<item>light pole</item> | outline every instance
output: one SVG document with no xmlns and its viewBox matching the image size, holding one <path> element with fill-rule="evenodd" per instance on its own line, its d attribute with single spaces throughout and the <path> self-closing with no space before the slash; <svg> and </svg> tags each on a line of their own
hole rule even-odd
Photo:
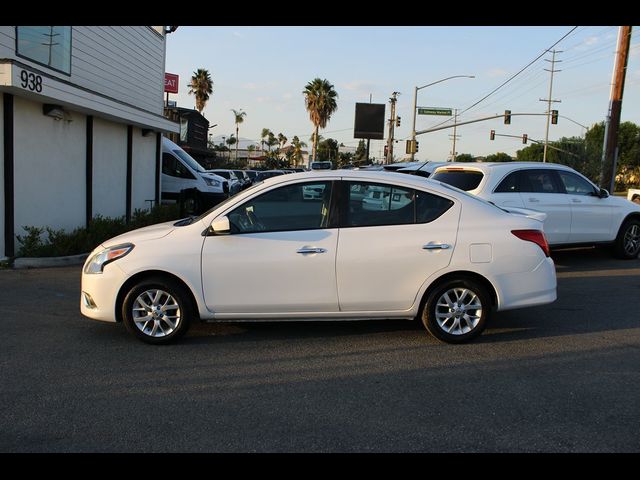
<svg viewBox="0 0 640 480">
<path fill-rule="evenodd" d="M 416 126 L 417 104 L 417 95 L 418 91 L 422 89 L 450 79 L 457 78 L 475 78 L 475 76 L 469 75 L 457 75 L 442 79 L 432 83 L 419 87 L 415 87 L 414 91 L 413 108 L 413 112 L 412 135 L 411 137 L 412 141 L 412 145 L 415 144 L 416 138 Z M 415 153 L 412 149 L 411 156 L 411 161 L 414 161 L 415 157 Z"/>
</svg>

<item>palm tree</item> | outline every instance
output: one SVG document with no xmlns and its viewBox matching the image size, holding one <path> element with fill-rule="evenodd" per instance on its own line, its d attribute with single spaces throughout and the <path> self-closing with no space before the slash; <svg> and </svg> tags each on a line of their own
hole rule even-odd
<svg viewBox="0 0 640 480">
<path fill-rule="evenodd" d="M 285 136 L 281 133 L 279 133 L 278 136 L 279 150 L 283 148 L 287 141 L 288 140 L 286 136 Z"/>
<path fill-rule="evenodd" d="M 229 138 L 226 141 L 226 142 L 229 147 L 228 146 L 229 152 L 229 162 L 231 159 L 230 154 L 231 150 L 231 146 L 232 146 L 237 143 L 237 139 L 232 133 Z M 236 156 L 237 154 L 237 149 L 236 151 Z M 235 160 L 237 160 L 237 155 L 236 158 Z"/>
<path fill-rule="evenodd" d="M 264 154 L 264 147 L 265 141 L 264 139 L 269 136 L 270 130 L 267 128 L 263 128 L 261 132 L 261 148 L 263 156 Z"/>
<path fill-rule="evenodd" d="M 299 136 L 294 136 L 291 142 L 293 146 L 293 153 L 292 157 L 294 161 L 294 165 L 302 164 L 302 147 L 306 147 L 308 145 L 304 142 L 300 141 Z"/>
<path fill-rule="evenodd" d="M 269 152 L 271 152 L 271 148 L 279 143 L 272 131 L 269 131 L 268 133 L 268 137 L 266 143 L 269 148 Z"/>
<path fill-rule="evenodd" d="M 196 108 L 200 114 L 201 113 L 209 99 L 209 97 L 212 92 L 213 82 L 207 69 L 198 69 L 191 78 L 191 82 L 189 85 L 189 89 L 188 94 L 194 94 L 196 101 Z"/>
<path fill-rule="evenodd" d="M 337 110 L 337 104 L 336 100 L 338 95 L 332 84 L 325 79 L 316 78 L 307 84 L 303 93 L 305 100 L 305 106 L 315 127 L 313 139 L 312 157 L 310 161 L 315 161 L 317 152 L 318 136 L 318 132 L 319 128 L 325 128 L 330 119 L 331 115 Z"/>
<path fill-rule="evenodd" d="M 246 117 L 246 112 L 243 112 L 241 108 L 239 112 L 234 109 L 230 109 L 233 111 L 235 117 L 236 131 L 236 137 L 238 140 L 236 143 L 236 161 L 238 158 L 239 134 L 239 124 L 243 122 L 245 115 Z"/>
</svg>

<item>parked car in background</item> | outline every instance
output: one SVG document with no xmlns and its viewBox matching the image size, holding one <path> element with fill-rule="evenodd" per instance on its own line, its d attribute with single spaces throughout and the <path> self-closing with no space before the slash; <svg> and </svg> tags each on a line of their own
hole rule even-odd
<svg viewBox="0 0 640 480">
<path fill-rule="evenodd" d="M 258 171 L 254 170 L 245 170 L 245 172 L 248 176 L 252 184 L 256 183 L 258 180 Z"/>
<path fill-rule="evenodd" d="M 236 175 L 234 171 L 229 169 L 214 169 L 208 171 L 215 174 L 227 179 L 229 183 L 230 194 L 234 195 L 242 190 L 243 190 L 243 184 Z"/>
<path fill-rule="evenodd" d="M 412 164 L 411 165 L 399 168 L 394 169 L 396 172 L 416 175 L 428 178 L 439 166 L 446 165 L 451 162 L 433 162 L 429 161 L 427 162 L 407 162 Z"/>
<path fill-rule="evenodd" d="M 249 187 L 252 183 L 250 178 L 246 173 L 245 171 L 241 170 L 233 170 L 233 171 L 240 182 L 241 184 L 241 189 L 243 190 Z"/>
<path fill-rule="evenodd" d="M 635 203 L 640 204 L 640 189 L 629 189 L 627 195 L 627 199 Z"/>
<path fill-rule="evenodd" d="M 229 196 L 230 186 L 227 179 L 205 170 L 201 165 L 179 146 L 164 136 L 162 142 L 162 163 L 161 186 L 161 197 L 163 201 L 171 200 L 178 200 L 181 192 L 185 190 L 196 189 L 205 210 L 223 201 Z"/>
<path fill-rule="evenodd" d="M 259 171 L 258 173 L 259 177 L 259 181 L 265 180 L 269 178 L 271 178 L 275 176 L 285 175 L 285 172 L 281 170 L 267 170 L 263 171 Z"/>
<path fill-rule="evenodd" d="M 525 213 L 511 214 L 481 199 L 444 184 L 408 175 L 340 170 L 279 175 L 238 194 L 200 216 L 138 229 L 106 241 L 90 254 L 83 268 L 80 301 L 81 314 L 93 319 L 121 323 L 140 340 L 156 344 L 171 342 L 186 332 L 192 321 L 242 321 L 393 319 L 419 320 L 432 335 L 445 342 L 460 343 L 473 339 L 483 331 L 494 312 L 549 303 L 556 299 L 556 274 L 540 221 Z M 383 191 L 403 199 L 372 210 L 366 207 L 367 191 Z"/>
<path fill-rule="evenodd" d="M 502 207 L 520 207 L 542 211 L 548 215 L 544 223 L 545 234 L 552 247 L 562 247 L 592 245 L 612 245 L 616 256 L 627 259 L 637 258 L 640 253 L 640 206 L 618 197 L 613 196 L 570 167 L 550 163 L 528 162 L 464 163 L 460 162 L 438 167 L 430 178 L 450 184 Z"/>
<path fill-rule="evenodd" d="M 311 167 L 310 165 L 311 170 L 330 170 L 334 167 L 331 161 L 314 161 L 316 162 L 311 162 Z"/>
</svg>

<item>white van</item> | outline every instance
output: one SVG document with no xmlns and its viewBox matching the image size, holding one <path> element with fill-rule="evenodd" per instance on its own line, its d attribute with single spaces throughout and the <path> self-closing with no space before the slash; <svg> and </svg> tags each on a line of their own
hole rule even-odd
<svg viewBox="0 0 640 480">
<path fill-rule="evenodd" d="M 221 202 L 229 196 L 229 183 L 225 178 L 206 171 L 201 165 L 179 146 L 163 136 L 162 141 L 162 161 L 161 192 L 162 200 L 177 200 L 182 190 L 194 188 L 198 190 L 201 201 L 209 207 Z"/>
</svg>

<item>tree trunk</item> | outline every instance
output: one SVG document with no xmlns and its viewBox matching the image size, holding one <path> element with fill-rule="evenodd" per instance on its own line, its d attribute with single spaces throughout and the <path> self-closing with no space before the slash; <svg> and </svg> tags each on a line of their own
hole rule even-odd
<svg viewBox="0 0 640 480">
<path fill-rule="evenodd" d="M 312 162 L 316 161 L 317 151 L 318 139 L 318 135 L 319 127 L 316 125 L 314 132 L 313 145 L 312 152 L 312 156 L 311 160 Z M 311 166 L 310 164 L 309 167 Z"/>
</svg>

